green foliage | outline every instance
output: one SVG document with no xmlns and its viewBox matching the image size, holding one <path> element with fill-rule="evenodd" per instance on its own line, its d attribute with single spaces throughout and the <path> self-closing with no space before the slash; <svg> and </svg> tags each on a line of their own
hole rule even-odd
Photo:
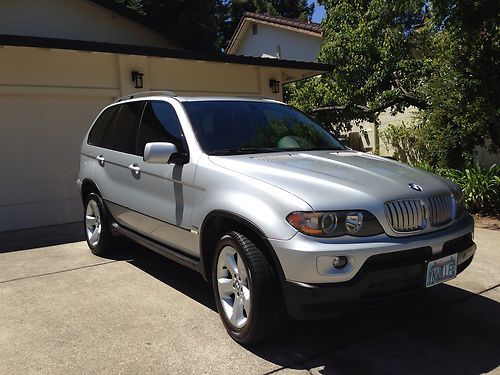
<svg viewBox="0 0 500 375">
<path fill-rule="evenodd" d="M 290 102 L 303 110 L 316 115 L 322 121 L 335 127 L 348 128 L 355 122 L 366 120 L 377 123 L 379 114 L 388 108 L 394 115 L 413 105 L 421 110 L 416 123 L 419 135 L 425 137 L 426 148 L 424 157 L 434 164 L 463 168 L 471 159 L 475 145 L 484 145 L 487 138 L 491 140 L 491 152 L 500 146 L 500 46 L 500 1 L 489 0 L 322 0 L 328 14 L 323 23 L 326 39 L 321 51 L 320 60 L 333 66 L 332 72 L 290 87 Z"/>
<path fill-rule="evenodd" d="M 496 215 L 500 214 L 500 166 L 494 165 L 488 169 L 477 166 L 470 166 L 462 170 L 446 168 L 436 168 L 427 163 L 423 163 L 416 165 L 420 168 L 439 175 L 449 179 L 460 185 L 464 195 L 464 200 L 467 210 L 472 213 L 488 214 L 492 214 Z"/>
<path fill-rule="evenodd" d="M 425 142 L 421 129 L 418 128 L 412 125 L 408 125 L 403 122 L 399 124 L 391 124 L 384 129 L 380 131 L 380 136 L 385 143 L 394 149 L 394 158 L 408 164 L 415 165 L 424 159 L 427 144 Z"/>
</svg>

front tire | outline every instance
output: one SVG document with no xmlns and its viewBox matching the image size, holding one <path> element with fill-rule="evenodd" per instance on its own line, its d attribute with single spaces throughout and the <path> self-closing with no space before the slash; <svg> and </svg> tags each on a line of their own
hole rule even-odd
<svg viewBox="0 0 500 375">
<path fill-rule="evenodd" d="M 103 255 L 112 251 L 116 244 L 116 239 L 111 232 L 108 220 L 108 215 L 103 202 L 100 196 L 94 193 L 90 193 L 85 200 L 84 219 L 84 224 L 85 236 L 87 243 L 93 254 L 98 255 Z"/>
<path fill-rule="evenodd" d="M 286 325 L 287 319 L 278 278 L 272 266 L 260 249 L 249 239 L 239 232 L 229 232 L 222 236 L 217 245 L 213 260 L 212 279 L 217 308 L 227 332 L 236 341 L 243 344 L 249 344 L 261 341 L 274 335 Z"/>
</svg>

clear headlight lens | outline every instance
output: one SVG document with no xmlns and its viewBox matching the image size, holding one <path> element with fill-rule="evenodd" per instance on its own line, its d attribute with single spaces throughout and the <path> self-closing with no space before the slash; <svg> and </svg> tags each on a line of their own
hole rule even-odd
<svg viewBox="0 0 500 375">
<path fill-rule="evenodd" d="M 382 233 L 383 229 L 373 214 L 366 211 L 331 211 L 327 212 L 293 212 L 287 216 L 286 221 L 296 229 L 305 234 L 318 237 L 333 237 L 345 235 L 357 236 L 361 237 L 374 235 Z"/>
</svg>

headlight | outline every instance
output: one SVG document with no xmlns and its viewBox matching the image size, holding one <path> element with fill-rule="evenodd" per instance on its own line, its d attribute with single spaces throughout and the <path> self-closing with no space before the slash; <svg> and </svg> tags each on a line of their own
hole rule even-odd
<svg viewBox="0 0 500 375">
<path fill-rule="evenodd" d="M 453 195 L 455 202 L 455 219 L 457 219 L 461 217 L 466 211 L 464 196 L 462 191 L 461 188 L 457 187 L 457 188 L 453 190 Z"/>
<path fill-rule="evenodd" d="M 345 235 L 357 236 L 361 237 L 379 234 L 383 232 L 382 228 L 374 215 L 366 211 L 332 211 L 330 212 L 293 212 L 287 216 L 286 221 L 296 229 L 302 233 L 313 236 L 320 237 L 333 237 Z"/>
</svg>

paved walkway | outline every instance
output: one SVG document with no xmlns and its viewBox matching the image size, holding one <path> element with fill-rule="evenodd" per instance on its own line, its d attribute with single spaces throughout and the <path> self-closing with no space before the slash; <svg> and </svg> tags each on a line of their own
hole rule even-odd
<svg viewBox="0 0 500 375">
<path fill-rule="evenodd" d="M 32 231 L 0 235 L 0 374 L 153 374 L 162 373 L 203 374 L 289 374 L 423 373 L 474 374 L 493 371 L 500 373 L 500 231 L 477 229 L 475 239 L 479 248 L 472 265 L 455 280 L 422 293 L 399 299 L 384 307 L 345 315 L 333 320 L 310 323 L 296 323 L 279 339 L 246 349 L 232 341 L 225 332 L 216 312 L 210 288 L 197 274 L 148 251 L 132 246 L 124 250 L 120 257 L 107 259 L 93 256 L 84 242 L 74 242 L 47 247 L 30 249 L 30 237 L 39 236 L 48 244 L 51 238 L 57 238 L 57 228 L 48 228 L 52 235 Z M 81 236 L 78 225 L 63 227 L 67 237 L 73 238 Z"/>
</svg>

